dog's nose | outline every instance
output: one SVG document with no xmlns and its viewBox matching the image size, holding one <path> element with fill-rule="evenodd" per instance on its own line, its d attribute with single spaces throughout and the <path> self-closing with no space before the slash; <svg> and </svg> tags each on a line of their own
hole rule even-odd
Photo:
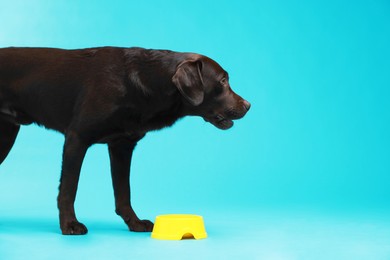
<svg viewBox="0 0 390 260">
<path fill-rule="evenodd" d="M 244 100 L 243 102 L 244 106 L 245 107 L 248 112 L 249 110 L 251 106 L 251 105 L 248 101 Z"/>
</svg>

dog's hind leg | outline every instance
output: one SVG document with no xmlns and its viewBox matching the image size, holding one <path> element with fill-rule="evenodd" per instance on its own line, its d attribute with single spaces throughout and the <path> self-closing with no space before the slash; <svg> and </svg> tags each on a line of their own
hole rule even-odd
<svg viewBox="0 0 390 260">
<path fill-rule="evenodd" d="M 0 118 L 0 164 L 3 164 L 2 163 L 9 153 L 9 152 L 14 144 L 15 140 L 20 128 L 20 126 Z"/>
</svg>

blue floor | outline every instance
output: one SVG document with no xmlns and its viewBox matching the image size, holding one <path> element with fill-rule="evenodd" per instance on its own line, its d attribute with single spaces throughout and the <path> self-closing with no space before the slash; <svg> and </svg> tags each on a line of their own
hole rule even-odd
<svg viewBox="0 0 390 260">
<path fill-rule="evenodd" d="M 315 259 L 368 259 L 383 260 L 390 259 L 390 219 L 386 213 L 377 214 L 351 213 L 327 213 L 287 210 L 289 211 L 258 211 L 242 210 L 238 212 L 225 212 L 208 210 L 203 213 L 209 238 L 202 240 L 162 241 L 150 238 L 150 233 L 138 233 L 128 232 L 119 219 L 114 216 L 101 218 L 97 217 L 82 219 L 89 228 L 89 235 L 73 237 L 60 235 L 56 216 L 14 216 L 9 212 L 0 216 L 0 259 L 156 259 L 268 259 L 272 260 Z"/>
</svg>

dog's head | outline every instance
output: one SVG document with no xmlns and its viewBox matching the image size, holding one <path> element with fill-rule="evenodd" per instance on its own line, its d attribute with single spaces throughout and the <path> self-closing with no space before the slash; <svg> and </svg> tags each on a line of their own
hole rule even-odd
<svg viewBox="0 0 390 260">
<path fill-rule="evenodd" d="M 250 107 L 250 103 L 235 93 L 230 87 L 228 74 L 218 63 L 207 57 L 193 54 L 187 59 L 180 63 L 177 68 L 172 80 L 184 98 L 192 114 L 203 117 L 205 121 L 209 122 L 220 129 L 226 130 L 233 126 L 233 120 L 239 119 L 245 116 Z"/>
</svg>

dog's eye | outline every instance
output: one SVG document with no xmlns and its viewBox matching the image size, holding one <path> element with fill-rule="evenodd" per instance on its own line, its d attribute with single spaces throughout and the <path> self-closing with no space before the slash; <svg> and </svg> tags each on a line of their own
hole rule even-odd
<svg viewBox="0 0 390 260">
<path fill-rule="evenodd" d="M 220 80 L 220 84 L 224 86 L 227 84 L 227 80 L 225 77 Z"/>
</svg>

